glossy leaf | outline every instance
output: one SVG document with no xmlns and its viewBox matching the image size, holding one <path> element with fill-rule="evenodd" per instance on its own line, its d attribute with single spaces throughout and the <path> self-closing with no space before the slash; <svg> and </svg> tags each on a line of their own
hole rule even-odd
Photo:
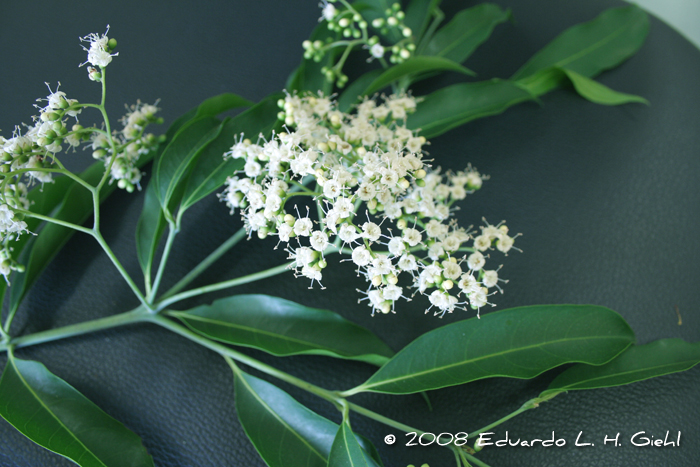
<svg viewBox="0 0 700 467">
<path fill-rule="evenodd" d="M 231 149 L 236 139 L 242 135 L 255 141 L 260 134 L 268 139 L 272 131 L 278 124 L 277 115 L 280 109 L 276 103 L 282 96 L 279 92 L 266 98 L 259 103 L 232 119 L 225 121 L 217 138 L 202 150 L 192 169 L 186 185 L 182 199 L 181 209 L 185 210 L 206 196 L 219 189 L 234 172 L 241 169 L 244 161 L 229 158 L 224 159 L 223 154 Z"/>
<path fill-rule="evenodd" d="M 217 137 L 221 129 L 221 123 L 215 118 L 207 116 L 186 123 L 167 146 L 156 162 L 153 175 L 156 186 L 156 193 L 163 209 L 167 209 L 171 198 L 175 192 L 182 179 L 186 176 L 189 169 L 203 148 L 207 146 L 211 141 Z"/>
<path fill-rule="evenodd" d="M 157 187 L 154 178 L 151 178 L 147 186 L 144 198 L 144 204 L 136 228 L 136 239 L 137 257 L 145 277 L 150 277 L 154 257 L 161 237 L 167 225 L 167 223 L 156 191 Z"/>
<path fill-rule="evenodd" d="M 407 127 L 411 129 L 420 129 L 420 134 L 428 139 L 437 136 L 453 128 L 475 119 L 501 113 L 511 106 L 532 99 L 532 95 L 521 87 L 509 81 L 495 79 L 473 83 L 464 83 L 446 87 L 424 97 L 423 101 L 418 104 L 415 113 L 408 116 Z"/>
<path fill-rule="evenodd" d="M 514 74 L 511 79 L 518 80 L 534 74 L 538 71 L 552 67 L 565 68 L 587 77 L 593 77 L 605 70 L 615 67 L 634 54 L 642 45 L 648 32 L 649 23 L 647 14 L 635 5 L 607 10 L 591 21 L 574 26 L 566 30 L 536 54 Z"/>
<path fill-rule="evenodd" d="M 169 143 L 182 127 L 188 122 L 196 118 L 207 116 L 216 116 L 223 112 L 231 109 L 253 105 L 253 103 L 235 94 L 229 93 L 223 93 L 223 94 L 211 97 L 205 100 L 197 107 L 192 109 L 175 120 L 171 125 L 166 134 L 166 141 Z"/>
<path fill-rule="evenodd" d="M 538 71 L 534 74 L 514 83 L 519 86 L 534 96 L 539 96 L 559 87 L 565 82 L 570 81 L 577 93 L 586 99 L 597 104 L 608 105 L 617 105 L 629 103 L 643 103 L 648 104 L 647 100 L 639 96 L 617 92 L 598 82 L 570 70 L 553 67 Z"/>
<path fill-rule="evenodd" d="M 414 74 L 438 71 L 453 71 L 472 76 L 475 76 L 474 72 L 449 59 L 440 57 L 420 56 L 416 56 L 405 61 L 386 70 L 377 78 L 364 90 L 363 95 L 370 95 L 382 89 L 392 83 L 404 77 Z"/>
<path fill-rule="evenodd" d="M 461 384 L 480 379 L 493 377 L 532 378 L 547 370 L 566 363 L 577 362 L 599 365 L 608 362 L 631 344 L 635 337 L 629 326 L 620 315 L 604 307 L 583 305 L 543 305 L 509 309 L 454 323 L 429 332 L 417 338 L 377 371 L 369 380 L 349 392 L 354 393 L 367 391 L 396 394 L 407 394 Z"/>
<path fill-rule="evenodd" d="M 347 422 L 343 421 L 340 426 L 333 442 L 328 461 L 328 467 L 378 467 L 378 465 L 362 448 Z"/>
<path fill-rule="evenodd" d="M 378 77 L 385 71 L 381 69 L 376 69 L 366 73 L 356 79 L 343 91 L 338 100 L 338 109 L 343 112 L 348 112 L 353 104 L 356 104 L 364 94 L 365 89 Z"/>
<path fill-rule="evenodd" d="M 631 346 L 610 362 L 601 366 L 593 366 L 582 364 L 577 364 L 566 370 L 554 379 L 547 390 L 543 392 L 542 396 L 563 391 L 600 388 L 624 385 L 659 376 L 687 370 L 700 363 L 700 343 L 688 343 L 681 339 L 674 338 L 659 340 L 648 344 Z"/>
<path fill-rule="evenodd" d="M 236 94 L 230 93 L 224 93 L 205 100 L 198 107 L 194 118 L 199 118 L 207 116 L 216 116 L 226 111 L 237 108 L 244 107 L 248 107 L 254 105 L 254 103 Z"/>
<path fill-rule="evenodd" d="M 368 330 L 349 321 L 332 311 L 311 308 L 280 298 L 263 295 L 237 295 L 215 301 L 210 305 L 200 306 L 184 312 L 171 312 L 171 315 L 178 318 L 194 331 L 213 339 L 231 344 L 252 347 L 280 356 L 302 354 L 326 355 L 338 358 L 359 360 L 378 365 L 385 363 L 393 354 L 390 348 Z"/>
<path fill-rule="evenodd" d="M 458 63 L 464 62 L 476 49 L 480 45 L 487 40 L 496 26 L 510 19 L 510 12 L 502 9 L 498 5 L 490 3 L 484 3 L 461 11 L 447 24 L 436 32 L 422 53 L 428 55 L 443 57 Z"/>
<path fill-rule="evenodd" d="M 257 451 L 269 467 L 325 467 L 338 426 L 329 420 L 314 413 L 293 399 L 290 395 L 273 385 L 241 371 L 236 371 L 234 378 L 236 412 L 241 424 Z"/>
<path fill-rule="evenodd" d="M 49 372 L 45 366 L 38 362 L 21 360 L 10 355 L 0 382 L 0 415 L 28 438 L 45 448 L 70 459 L 82 467 L 145 467 L 154 465 L 139 437 L 99 408 L 66 382 Z"/>
<path fill-rule="evenodd" d="M 436 8 L 438 8 L 442 0 L 411 0 L 405 10 L 404 24 L 412 30 L 414 38 L 417 43 L 421 41 Z"/>
<path fill-rule="evenodd" d="M 384 465 L 378 451 L 374 445 L 369 439 L 364 436 L 360 434 L 355 433 L 356 438 L 359 443 L 361 447 L 371 459 L 367 461 L 368 463 L 373 462 L 380 467 L 384 467 Z"/>
<path fill-rule="evenodd" d="M 571 70 L 563 69 L 562 72 L 569 78 L 579 95 L 592 102 L 603 105 L 617 105 L 631 103 L 641 103 L 649 105 L 648 101 L 642 97 L 635 95 L 623 93 L 615 91 L 604 85 L 592 79 L 586 77 Z"/>
</svg>

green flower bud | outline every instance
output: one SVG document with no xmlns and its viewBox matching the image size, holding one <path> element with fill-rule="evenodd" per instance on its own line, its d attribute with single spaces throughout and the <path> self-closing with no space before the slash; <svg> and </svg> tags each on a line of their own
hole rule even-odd
<svg viewBox="0 0 700 467">
<path fill-rule="evenodd" d="M 116 39 L 112 38 L 108 41 L 107 45 L 110 51 L 114 50 L 117 46 L 117 42 Z"/>
</svg>

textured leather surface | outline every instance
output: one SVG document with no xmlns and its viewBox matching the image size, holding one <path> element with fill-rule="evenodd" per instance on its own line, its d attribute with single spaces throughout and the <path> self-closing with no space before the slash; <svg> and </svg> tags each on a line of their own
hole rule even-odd
<svg viewBox="0 0 700 467">
<path fill-rule="evenodd" d="M 567 89 L 544 96 L 544 108 L 531 102 L 435 138 L 428 150 L 444 168 L 460 169 L 470 162 L 493 178 L 463 204 L 457 216 L 462 224 L 477 224 L 483 215 L 492 223 L 506 218 L 524 252 L 505 257 L 502 275 L 509 279 L 504 296 L 493 297 L 499 308 L 540 303 L 594 303 L 615 309 L 628 320 L 641 344 L 668 336 L 700 341 L 700 245 L 699 241 L 700 109 L 700 52 L 659 20 L 652 19 L 651 33 L 641 51 L 621 67 L 603 74 L 599 80 L 615 89 L 645 96 L 652 104 L 607 108 L 583 101 Z M 6 135 L 18 121 L 29 119 L 34 98 L 47 95 L 43 82 L 63 81 L 62 90 L 82 101 L 98 99 L 99 90 L 77 66 L 85 58 L 75 39 L 110 24 L 121 53 L 108 68 L 109 106 L 118 115 L 124 102 L 160 100 L 168 122 L 209 96 L 229 90 L 255 100 L 280 89 L 301 55 L 301 45 L 320 14 L 315 1 L 221 1 L 195 2 L 27 2 L 7 2 L 0 17 L 1 127 Z M 142 437 L 158 466 L 264 466 L 235 417 L 231 372 L 219 356 L 152 325 L 137 325 L 20 350 L 17 356 L 40 361 Z M 624 387 L 566 394 L 495 429 L 498 434 L 524 438 L 565 437 L 566 448 L 501 448 L 483 452 L 482 459 L 492 466 L 594 466 L 687 467 L 700 465 L 700 367 L 687 372 Z M 24 303 L 13 327 L 13 333 L 28 333 L 118 313 L 138 304 L 96 244 L 77 234 L 59 254 Z M 432 414 L 419 396 L 359 395 L 356 402 L 426 431 L 443 432 L 471 431 L 507 414 L 538 394 L 558 372 L 554 371 L 530 381 L 495 379 L 431 392 Z M 512 8 L 517 22 L 497 27 L 492 39 L 466 63 L 482 77 L 508 77 L 533 53 L 566 27 L 593 18 L 606 7 L 619 5 L 611 1 L 501 0 L 498 4 Z M 397 350 L 425 331 L 473 315 L 460 311 L 441 320 L 422 313 L 426 301 L 416 299 L 393 316 L 370 317 L 366 306 L 356 306 L 358 280 L 347 263 L 324 274 L 325 291 L 307 291 L 308 282 L 288 276 L 239 288 L 236 292 L 267 293 L 334 310 L 376 332 Z M 171 285 L 240 226 L 213 196 L 190 210 L 164 279 L 164 287 Z M 365 380 L 373 371 L 369 365 L 320 357 L 271 358 L 257 351 L 246 352 L 326 388 L 346 389 Z M 144 194 L 118 193 L 104 204 L 105 237 L 134 278 L 142 277 L 134 254 L 134 230 Z M 403 447 L 404 435 L 357 416 L 352 426 L 375 442 L 389 467 L 428 463 L 433 467 L 454 465 L 450 452 L 437 448 Z M 276 265 L 285 259 L 281 251 L 272 252 L 273 241 L 250 241 L 227 255 L 196 283 L 222 280 Z M 0 466 L 66 466 L 72 463 L 34 445 L 5 422 L 0 420 Z M 621 433 L 621 441 L 640 431 L 660 437 L 682 431 L 681 447 L 660 448 L 602 445 L 603 437 Z M 300 402 L 338 422 L 336 409 L 310 395 L 281 384 Z M 63 156 L 72 168 L 89 164 L 89 154 Z M 445 1 L 447 15 L 477 2 Z M 572 446 L 579 431 L 594 447 Z M 382 438 L 393 431 L 400 442 L 386 447 Z M 416 90 L 419 95 L 437 84 L 433 81 Z M 676 305 L 684 322 L 677 325 Z"/>
</svg>

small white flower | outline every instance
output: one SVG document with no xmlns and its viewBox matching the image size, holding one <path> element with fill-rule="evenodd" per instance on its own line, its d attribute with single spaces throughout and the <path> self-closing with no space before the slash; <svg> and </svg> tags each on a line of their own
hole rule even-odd
<svg viewBox="0 0 700 467">
<path fill-rule="evenodd" d="M 321 231 L 314 231 L 311 236 L 310 243 L 313 249 L 320 252 L 325 250 L 329 244 L 328 239 L 328 235 Z"/>
<path fill-rule="evenodd" d="M 336 8 L 332 4 L 328 3 L 323 3 L 322 14 L 322 19 L 325 19 L 326 21 L 330 21 L 336 16 L 337 12 Z"/>
<path fill-rule="evenodd" d="M 482 279 L 482 282 L 485 287 L 490 288 L 495 286 L 498 282 L 498 275 L 497 271 L 493 270 L 488 270 L 490 271 L 484 271 L 484 275 Z"/>
<path fill-rule="evenodd" d="M 372 242 L 376 241 L 380 238 L 381 234 L 381 228 L 376 224 L 372 222 L 367 222 L 362 225 L 363 231 L 363 237 Z"/>
<path fill-rule="evenodd" d="M 484 267 L 485 261 L 483 254 L 479 252 L 475 252 L 470 255 L 467 260 L 467 263 L 470 269 L 477 271 Z"/>
<path fill-rule="evenodd" d="M 353 250 L 352 257 L 352 261 L 358 266 L 362 267 L 368 265 L 372 259 L 371 254 L 363 244 Z"/>
<path fill-rule="evenodd" d="M 382 58 L 384 55 L 384 47 L 378 43 L 373 45 L 370 49 L 370 54 L 375 58 Z"/>
<path fill-rule="evenodd" d="M 307 217 L 304 218 L 300 218 L 295 220 L 294 227 L 294 233 L 298 236 L 310 236 L 313 225 L 312 221 Z"/>
</svg>

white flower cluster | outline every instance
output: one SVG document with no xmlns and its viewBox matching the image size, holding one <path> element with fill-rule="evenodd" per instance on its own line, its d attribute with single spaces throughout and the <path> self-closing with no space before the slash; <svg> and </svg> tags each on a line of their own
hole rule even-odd
<svg viewBox="0 0 700 467">
<path fill-rule="evenodd" d="M 388 96 L 381 104 L 369 99 L 358 105 L 355 114 L 341 113 L 327 97 L 290 95 L 280 102 L 280 115 L 289 130 L 257 145 L 246 139 L 237 142 L 225 156 L 243 160 L 243 169 L 238 175 L 230 177 L 222 197 L 232 210 L 241 209 L 246 228 L 261 238 L 274 234 L 286 246 L 298 274 L 320 283 L 326 263 L 325 255 L 338 252 L 347 254 L 370 284 L 364 294 L 373 312 L 393 313 L 396 300 L 407 297 L 401 277 L 410 277 L 411 285 L 417 292 L 428 296 L 437 316 L 468 305 L 477 310 L 488 303 L 487 297 L 500 280 L 496 269 L 486 270 L 486 252 L 494 248 L 506 254 L 514 245 L 505 225 L 485 225 L 476 238 L 450 218 L 453 204 L 481 186 L 483 177 L 471 167 L 455 173 L 428 170 L 422 159 L 422 147 L 427 141 L 404 126 L 406 116 L 416 108 L 416 100 L 409 96 Z M 292 205 L 289 200 L 303 195 L 316 202 L 318 219 L 311 219 L 308 207 Z"/>
<path fill-rule="evenodd" d="M 126 116 L 122 119 L 123 129 L 110 135 L 106 131 L 94 127 L 84 128 L 78 122 L 78 116 L 85 106 L 57 89 L 53 92 L 49 86 L 50 93 L 46 98 L 36 100 L 43 104 L 35 105 L 40 115 L 33 117 L 34 125 L 24 125 L 24 132 L 18 126 L 9 140 L 0 135 L 0 273 L 6 277 L 13 270 L 22 268 L 12 260 L 10 241 L 27 232 L 27 224 L 23 220 L 25 215 L 30 215 L 30 204 L 27 199 L 27 187 L 36 182 L 49 184 L 53 181 L 52 172 L 65 171 L 57 156 L 63 149 L 64 144 L 74 148 L 85 142 L 92 146 L 94 157 L 103 161 L 109 169 L 112 180 L 118 180 L 118 186 L 131 192 L 140 181 L 141 173 L 136 164 L 139 156 L 152 150 L 160 140 L 151 134 L 144 134 L 144 129 L 150 123 L 163 121 L 155 115 L 158 110 L 157 106 L 139 103 L 129 108 Z M 84 48 L 88 53 L 88 62 L 103 69 L 116 54 L 111 53 L 116 46 L 116 40 L 108 38 L 105 34 L 90 34 L 80 40 L 91 42 L 89 48 Z M 91 79 L 101 80 L 102 71 L 91 70 L 90 75 Z M 108 156 L 117 152 L 114 158 Z"/>
<path fill-rule="evenodd" d="M 102 75 L 101 69 L 105 68 L 112 61 L 112 57 L 117 56 L 119 53 L 110 53 L 117 47 L 117 42 L 114 38 L 110 39 L 107 35 L 109 31 L 109 24 L 105 33 L 101 35 L 93 33 L 79 39 L 84 42 L 89 42 L 89 47 L 83 47 L 84 50 L 88 52 L 87 61 L 80 66 L 89 63 L 94 66 L 88 67 L 89 78 L 94 81 L 101 81 Z"/>
<path fill-rule="evenodd" d="M 110 171 L 111 181 L 116 180 L 119 188 L 132 192 L 136 186 L 140 188 L 139 183 L 143 174 L 137 166 L 137 162 L 140 156 L 149 152 L 159 143 L 159 139 L 153 134 L 144 134 L 145 127 L 151 123 L 162 123 L 162 118 L 155 117 L 160 108 L 150 104 L 144 104 L 140 102 L 127 108 L 127 112 L 120 120 L 123 126 L 122 131 L 113 131 L 112 138 L 117 148 L 117 155 L 111 163 Z M 93 150 L 93 157 L 104 162 L 108 167 L 115 149 L 111 146 L 109 139 L 105 133 L 93 133 L 91 139 L 91 146 Z"/>
</svg>

